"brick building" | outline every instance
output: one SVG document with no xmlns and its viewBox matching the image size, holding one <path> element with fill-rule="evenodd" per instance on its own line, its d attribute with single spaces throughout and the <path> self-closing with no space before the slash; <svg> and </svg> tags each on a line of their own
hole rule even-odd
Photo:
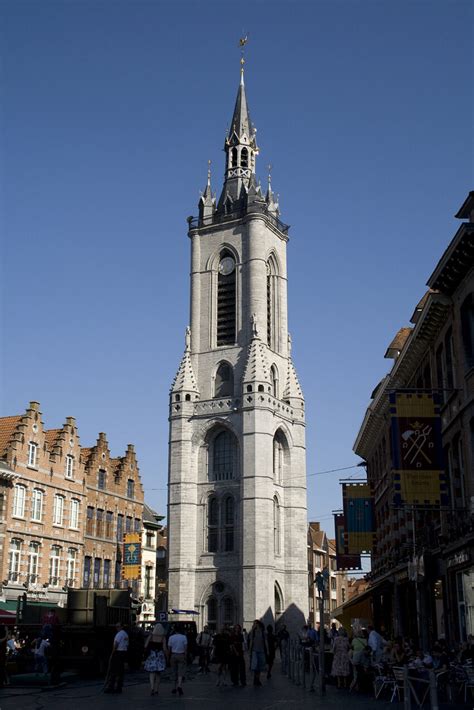
<svg viewBox="0 0 474 710">
<path fill-rule="evenodd" d="M 347 576 L 344 572 L 336 572 L 336 549 L 335 540 L 328 538 L 324 530 L 320 530 L 320 522 L 310 522 L 308 526 L 308 571 L 309 593 L 309 615 L 308 620 L 313 627 L 320 623 L 319 598 L 314 580 L 317 572 L 322 571 L 326 568 L 329 572 L 328 585 L 324 597 L 324 623 L 327 627 L 335 620 L 334 613 L 346 600 L 348 583 Z"/>
<path fill-rule="evenodd" d="M 133 445 L 129 445 L 124 457 L 112 458 L 104 434 L 100 434 L 96 446 L 89 448 L 81 448 L 75 419 L 69 416 L 61 428 L 45 430 L 38 402 L 31 402 L 24 414 L 0 418 L 0 566 L 1 598 L 12 601 L 25 592 L 29 599 L 63 604 L 66 600 L 68 587 L 86 586 L 96 588 L 128 585 L 121 580 L 121 545 L 123 533 L 131 530 L 142 532 L 143 506 L 143 491 Z M 134 586 L 137 595 L 140 591 L 137 582 Z"/>
<path fill-rule="evenodd" d="M 463 221 L 427 282 L 429 289 L 417 305 L 411 319 L 412 327 L 401 328 L 388 348 L 385 357 L 395 360 L 391 370 L 374 391 L 353 450 L 367 462 L 367 473 L 375 494 L 376 544 L 373 552 L 370 594 L 374 620 L 394 633 L 419 637 L 425 647 L 436 637 L 446 637 L 451 641 L 462 641 L 474 632 L 474 192 L 471 192 L 456 216 Z M 392 455 L 389 393 L 395 390 L 420 390 L 437 393 L 441 400 L 441 433 L 449 495 L 449 505 L 439 509 L 393 507 Z"/>
<path fill-rule="evenodd" d="M 111 457 L 105 433 L 100 433 L 95 446 L 90 448 L 82 448 L 81 459 L 84 467 L 87 504 L 85 515 L 85 540 L 82 586 L 94 588 L 128 586 L 128 582 L 122 580 L 122 559 L 121 544 L 124 533 L 135 532 L 142 534 L 144 495 L 133 445 L 129 444 L 123 457 Z M 140 593 L 139 580 L 130 583 L 136 595 Z"/>
<path fill-rule="evenodd" d="M 0 457 L 4 466 L 10 468 L 11 474 L 0 479 L 1 521 L 0 577 L 4 600 L 14 600 L 26 590 L 30 598 L 58 602 L 64 601 L 67 586 L 79 586 L 84 544 L 84 517 L 86 498 L 83 482 L 83 471 L 80 461 L 80 447 L 76 424 L 73 417 L 68 417 L 62 428 L 45 430 L 38 402 L 31 402 L 24 415 L 0 418 Z"/>
</svg>

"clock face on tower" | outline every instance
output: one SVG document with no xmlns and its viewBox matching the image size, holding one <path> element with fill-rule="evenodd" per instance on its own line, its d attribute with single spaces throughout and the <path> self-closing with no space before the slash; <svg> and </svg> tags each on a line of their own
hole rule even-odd
<svg viewBox="0 0 474 710">
<path fill-rule="evenodd" d="M 234 259 L 230 256 L 225 256 L 220 262 L 219 267 L 219 271 L 222 275 L 226 276 L 232 273 L 235 267 L 235 263 Z"/>
</svg>

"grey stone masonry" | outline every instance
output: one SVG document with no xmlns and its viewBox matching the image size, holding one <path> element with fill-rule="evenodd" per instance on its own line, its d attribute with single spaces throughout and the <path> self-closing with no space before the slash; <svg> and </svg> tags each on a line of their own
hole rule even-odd
<svg viewBox="0 0 474 710">
<path fill-rule="evenodd" d="M 214 628 L 239 621 L 249 628 L 256 617 L 272 624 L 279 620 L 296 629 L 308 616 L 306 532 L 307 520 L 304 398 L 291 357 L 291 341 L 288 334 L 286 249 L 288 228 L 278 219 L 278 208 L 270 186 L 264 198 L 255 178 L 256 134 L 249 117 L 242 78 L 236 106 L 239 118 L 225 143 L 226 168 L 223 192 L 218 204 L 212 195 L 210 177 L 200 204 L 200 218 L 188 220 L 191 245 L 191 308 L 184 355 L 170 393 L 169 484 L 168 512 L 169 532 L 169 607 L 198 611 L 200 627 L 207 623 Z"/>
</svg>

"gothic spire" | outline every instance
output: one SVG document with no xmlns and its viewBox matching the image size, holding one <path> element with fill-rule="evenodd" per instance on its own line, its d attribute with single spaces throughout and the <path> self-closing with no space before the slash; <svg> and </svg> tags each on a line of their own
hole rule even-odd
<svg viewBox="0 0 474 710">
<path fill-rule="evenodd" d="M 188 325 L 186 329 L 185 346 L 185 350 L 177 373 L 171 388 L 171 393 L 190 393 L 199 394 L 198 388 L 191 361 L 190 338 L 190 329 Z"/>
<path fill-rule="evenodd" d="M 266 353 L 267 347 L 262 341 L 259 334 L 256 317 L 252 315 L 252 340 L 249 347 L 247 360 L 243 376 L 243 385 L 252 384 L 256 385 L 254 391 L 256 391 L 259 384 L 265 388 L 265 384 L 268 387 L 270 383 L 270 369 L 267 360 Z"/>
<path fill-rule="evenodd" d="M 217 209 L 232 212 L 245 199 L 251 178 L 255 173 L 255 160 L 258 153 L 258 147 L 256 141 L 256 130 L 250 118 L 245 88 L 242 64 L 241 75 L 232 120 L 225 140 L 226 166 L 224 185 Z"/>
<path fill-rule="evenodd" d="M 286 386 L 283 395 L 283 399 L 294 406 L 296 400 L 304 401 L 304 397 L 302 391 L 291 356 L 291 347 L 292 345 L 291 336 L 288 332 L 288 360 Z"/>
<path fill-rule="evenodd" d="M 208 164 L 207 182 L 206 187 L 200 198 L 198 206 L 199 208 L 200 223 L 204 222 L 213 215 L 216 205 L 215 195 L 212 194 L 211 181 L 211 162 L 209 159 Z"/>
<path fill-rule="evenodd" d="M 240 143 L 242 141 L 256 148 L 256 130 L 252 123 L 249 112 L 246 95 L 243 72 L 243 67 L 241 73 L 241 77 L 236 100 L 232 119 L 228 135 L 228 141 L 234 141 L 236 137 Z"/>
</svg>

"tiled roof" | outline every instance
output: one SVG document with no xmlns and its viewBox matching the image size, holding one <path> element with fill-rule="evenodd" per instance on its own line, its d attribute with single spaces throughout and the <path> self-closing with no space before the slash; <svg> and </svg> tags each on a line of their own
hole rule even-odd
<svg viewBox="0 0 474 710">
<path fill-rule="evenodd" d="M 55 443 L 58 437 L 62 430 L 63 429 L 50 429 L 52 430 L 47 430 L 44 432 L 47 445 L 48 445 L 49 449 L 51 449 Z"/>
<path fill-rule="evenodd" d="M 81 458 L 84 463 L 86 463 L 90 456 L 92 451 L 92 448 L 88 448 L 82 447 L 81 450 Z"/>
<path fill-rule="evenodd" d="M 388 347 L 384 358 L 389 358 L 397 357 L 403 348 L 411 333 L 413 329 L 410 327 L 401 327 Z"/>
<path fill-rule="evenodd" d="M 22 415 L 17 415 L 13 416 L 4 417 L 0 418 L 0 454 L 4 453 L 7 446 L 10 441 L 17 426 L 20 422 L 22 418 Z"/>
</svg>

